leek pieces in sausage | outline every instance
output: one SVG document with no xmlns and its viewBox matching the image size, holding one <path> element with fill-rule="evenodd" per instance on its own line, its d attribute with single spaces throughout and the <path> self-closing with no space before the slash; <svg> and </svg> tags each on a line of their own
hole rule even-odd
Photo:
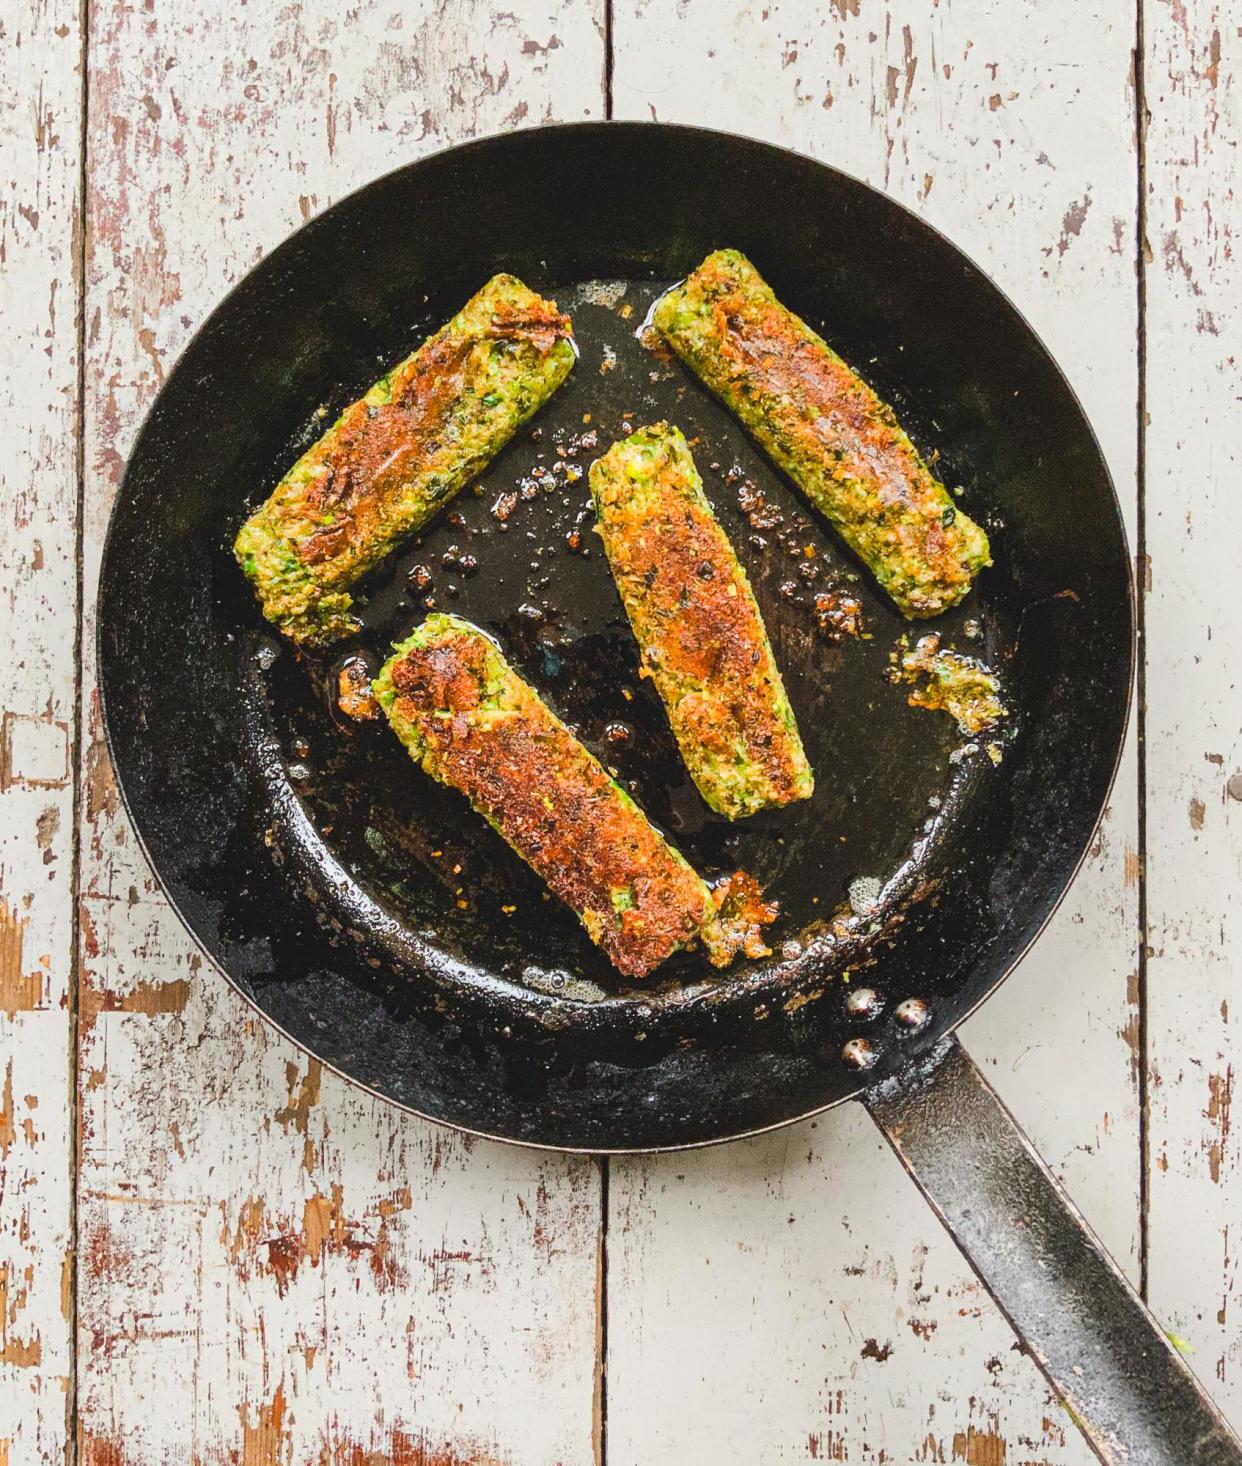
<svg viewBox="0 0 1242 1466">
<path fill-rule="evenodd" d="M 753 956 L 766 955 L 758 929 L 774 918 L 775 908 L 762 903 L 752 880 L 740 874 L 714 891 L 664 838 L 591 753 L 512 668 L 489 637 L 458 617 L 433 613 L 396 649 L 373 684 L 376 698 L 406 750 L 431 777 L 459 791 L 578 916 L 589 935 L 625 976 L 642 977 L 677 950 L 701 938 L 713 963 L 724 965 L 739 948 Z"/>
<path fill-rule="evenodd" d="M 356 629 L 349 587 L 426 522 L 481 470 L 563 382 L 576 359 L 569 318 L 511 275 L 494 276 L 458 314 L 344 412 L 324 436 L 295 463 L 263 506 L 243 525 L 235 540 L 235 554 L 271 622 L 298 644 L 326 646 Z"/>
<path fill-rule="evenodd" d="M 927 466 L 889 408 L 809 326 L 780 303 L 753 265 L 735 249 L 714 253 L 657 304 L 652 320 L 661 335 L 739 419 L 840 534 L 907 618 L 926 618 L 951 608 L 967 594 L 979 569 L 991 563 L 985 531 L 966 515 Z"/>
<path fill-rule="evenodd" d="M 590 467 L 590 487 L 606 555 L 640 650 L 643 673 L 650 676 L 665 705 L 684 762 L 707 805 L 732 820 L 811 796 L 813 777 L 755 597 L 737 555 L 713 513 L 683 433 L 660 422 L 617 443 Z"/>
</svg>

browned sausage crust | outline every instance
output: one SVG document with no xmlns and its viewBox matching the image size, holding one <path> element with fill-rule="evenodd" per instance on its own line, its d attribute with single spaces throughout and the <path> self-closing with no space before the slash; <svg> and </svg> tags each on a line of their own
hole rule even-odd
<svg viewBox="0 0 1242 1466">
<path fill-rule="evenodd" d="M 807 324 L 783 306 L 752 264 L 735 249 L 713 253 L 682 283 L 657 302 L 653 321 L 666 340 L 751 431 L 768 453 L 834 526 L 908 618 L 932 617 L 958 603 L 967 594 L 979 569 L 991 563 L 987 536 L 933 475 L 887 405 Z"/>
<path fill-rule="evenodd" d="M 678 949 L 701 937 L 714 960 L 728 961 L 736 947 L 737 912 L 728 908 L 718 916 L 716 895 L 660 833 L 592 755 L 508 663 L 486 635 L 456 617 L 433 614 L 397 648 L 373 686 L 395 732 L 429 775 L 460 791 L 581 920 L 588 933 L 624 975 L 641 978 Z M 753 952 L 759 924 L 772 920 L 774 909 L 751 907 L 745 918 Z"/>
<path fill-rule="evenodd" d="M 590 484 L 607 557 L 640 648 L 644 675 L 650 675 L 664 702 L 686 766 L 708 805 L 732 819 L 811 796 L 813 778 L 752 589 L 734 550 L 711 509 L 684 436 L 677 428 L 660 423 L 640 429 L 591 465 Z"/>
<path fill-rule="evenodd" d="M 563 381 L 575 360 L 569 318 L 513 277 L 497 274 L 450 321 L 357 402 L 293 466 L 264 505 L 244 524 L 236 539 L 235 554 L 259 596 L 265 615 L 294 641 L 322 646 L 354 630 L 349 587 L 433 516 L 442 505 L 474 477 Z"/>
</svg>

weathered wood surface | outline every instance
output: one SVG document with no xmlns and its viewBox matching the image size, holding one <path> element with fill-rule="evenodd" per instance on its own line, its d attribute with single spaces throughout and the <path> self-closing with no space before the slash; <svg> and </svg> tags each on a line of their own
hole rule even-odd
<svg viewBox="0 0 1242 1466">
<path fill-rule="evenodd" d="M 86 746 L 83 753 L 79 1407 L 83 1462 L 104 1466 L 241 1460 L 247 1465 L 498 1460 L 509 1466 L 577 1465 L 593 1459 L 599 1183 L 593 1163 L 469 1143 L 360 1095 L 269 1032 L 197 956 L 153 884 L 116 797 L 101 739 L 91 654 L 93 588 L 108 509 L 137 424 L 187 335 L 226 288 L 303 219 L 352 187 L 408 158 L 482 131 L 602 113 L 603 37 L 592 7 L 574 3 L 300 6 L 135 6 L 103 0 L 92 6 L 87 276 L 85 603 Z"/>
<path fill-rule="evenodd" d="M 1242 1417 L 1242 1298 L 1236 1297 L 1242 1236 L 1242 1170 L 1231 1110 L 1242 1057 L 1242 682 L 1239 670 L 1242 618 L 1238 595 L 1237 548 L 1242 541 L 1242 371 L 1238 359 L 1242 314 L 1242 263 L 1237 254 L 1241 229 L 1242 39 L 1236 7 L 1199 0 L 1184 4 L 1160 1 L 1145 5 L 1147 309 L 1146 523 L 1151 585 L 1146 600 L 1149 1083 L 1151 1107 L 1150 1288 L 1153 1305 L 1195 1348 L 1193 1363 L 1237 1419 Z"/>
<path fill-rule="evenodd" d="M 792 1131 L 714 1153 L 614 1164 L 610 1191 L 608 1408 L 609 1459 L 620 1462 L 843 1460 L 1079 1463 L 1093 1459 L 999 1317 L 863 1115 L 849 1108 Z M 939 226 L 989 269 L 1036 326 L 1068 372 L 1102 438 L 1133 532 L 1136 516 L 1135 102 L 1131 79 L 1132 7 L 1064 0 L 1036 7 L 849 0 L 717 7 L 706 0 L 619 0 L 614 18 L 616 115 L 702 123 L 763 136 L 810 152 L 874 183 Z M 1139 1229 L 1137 763 L 1127 756 L 1100 840 L 1068 903 L 1014 981 L 968 1025 L 967 1043 L 1118 1257 L 1137 1276 Z"/>
<path fill-rule="evenodd" d="M 231 282 L 305 217 L 391 165 L 467 135 L 604 112 L 604 0 L 451 0 L 278 7 L 100 2 L 91 7 L 85 305 L 83 747 L 73 750 L 79 164 L 81 12 L 65 0 L 19 0 L 0 20 L 0 200 L 4 508 L 0 524 L 8 656 L 0 667 L 0 1464 L 77 1458 L 101 1466 L 179 1461 L 625 1463 L 837 1460 L 1081 1463 L 1087 1451 L 863 1117 L 851 1111 L 718 1152 L 613 1164 L 608 1215 L 606 1422 L 598 1410 L 600 1189 L 594 1165 L 470 1143 L 394 1113 L 315 1067 L 263 1026 L 197 958 L 158 894 L 116 802 L 94 700 L 91 605 L 106 513 L 137 424 L 189 332 Z M 1231 1123 L 1241 949 L 1232 903 L 1242 877 L 1242 705 L 1230 656 L 1239 634 L 1230 555 L 1239 538 L 1237 328 L 1238 21 L 1219 0 L 1148 0 L 1145 9 L 1147 224 L 1147 847 L 1139 852 L 1137 760 L 1126 757 L 1099 845 L 1067 904 L 1018 978 L 969 1025 L 968 1043 L 1115 1252 L 1137 1276 L 1140 1260 L 1139 1000 L 1147 987 L 1150 1192 L 1146 1258 L 1153 1304 L 1240 1420 L 1242 1356 L 1235 1301 L 1239 1167 Z M 862 175 L 936 222 L 986 266 L 1034 321 L 1085 399 L 1135 529 L 1137 176 L 1132 70 L 1136 5 L 774 0 L 723 7 L 706 0 L 614 0 L 612 85 L 616 115 L 702 122 L 781 140 Z M 74 769 L 81 793 L 79 1312 L 75 1386 L 70 1331 Z M 1146 865 L 1150 956 L 1139 962 L 1139 893 Z"/>
<path fill-rule="evenodd" d="M 81 125 L 80 28 L 77 0 L 18 0 L 0 15 L 0 301 L 5 340 L 0 356 L 0 577 L 4 655 L 0 659 L 0 1462 L 57 1460 L 64 1450 L 70 1402 L 71 1230 L 71 1019 L 68 998 L 73 968 L 73 799 L 71 747 L 75 702 L 73 619 L 75 597 L 78 218 Z"/>
</svg>

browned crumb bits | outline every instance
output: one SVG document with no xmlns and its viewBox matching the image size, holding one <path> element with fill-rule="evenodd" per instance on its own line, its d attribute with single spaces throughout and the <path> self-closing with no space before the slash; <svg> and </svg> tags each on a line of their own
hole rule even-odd
<svg viewBox="0 0 1242 1466">
<path fill-rule="evenodd" d="M 338 707 L 347 717 L 357 720 L 375 720 L 379 715 L 379 707 L 371 691 L 369 671 L 364 660 L 358 656 L 345 661 L 338 674 Z"/>
</svg>

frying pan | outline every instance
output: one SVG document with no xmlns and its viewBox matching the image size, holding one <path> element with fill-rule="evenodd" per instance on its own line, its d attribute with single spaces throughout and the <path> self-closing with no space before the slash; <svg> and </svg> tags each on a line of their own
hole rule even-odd
<svg viewBox="0 0 1242 1466">
<path fill-rule="evenodd" d="M 524 131 L 447 151 L 381 178 L 305 226 L 254 270 L 209 318 L 166 383 L 138 439 L 108 528 L 99 593 L 99 650 L 106 732 L 126 804 L 157 876 L 186 926 L 230 982 L 288 1037 L 352 1080 L 421 1115 L 506 1141 L 599 1152 L 679 1148 L 751 1133 L 860 1097 L 1105 1461 L 1242 1462 L 1242 1448 L 956 1040 L 952 1031 L 1010 972 L 1046 922 L 1081 863 L 1109 790 L 1126 723 L 1134 656 L 1132 582 L 1118 503 L 1096 441 L 1069 386 L 1026 322 L 979 269 L 922 221 L 848 176 L 777 148 L 692 128 L 607 123 Z M 684 953 L 639 987 L 621 982 L 571 918 L 460 798 L 419 774 L 382 724 L 350 724 L 331 697 L 340 656 L 299 657 L 264 625 L 228 551 L 235 528 L 324 424 L 497 270 L 510 270 L 572 311 L 582 356 L 568 384 L 438 522 L 364 584 L 363 630 L 341 653 L 377 659 L 434 604 L 482 624 L 703 872 L 751 869 L 782 904 L 771 957 L 719 973 Z M 949 719 L 912 707 L 887 675 L 907 625 L 721 407 L 636 330 L 659 292 L 722 244 L 749 253 L 780 294 L 871 380 L 991 533 L 996 561 L 963 607 L 934 624 L 946 643 L 982 657 L 1002 675 L 1010 716 L 993 740 L 964 741 Z M 592 535 L 583 469 L 626 428 L 664 417 L 681 425 L 758 594 L 818 780 L 814 800 L 733 826 L 710 815 L 688 782 Z M 861 599 L 865 636 L 836 640 L 824 606 L 846 594 Z"/>
</svg>

